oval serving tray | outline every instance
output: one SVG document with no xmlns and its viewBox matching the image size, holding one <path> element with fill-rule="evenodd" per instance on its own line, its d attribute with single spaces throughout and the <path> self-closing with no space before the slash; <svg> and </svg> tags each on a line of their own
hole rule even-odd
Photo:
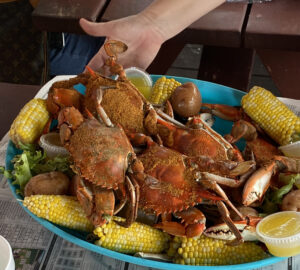
<svg viewBox="0 0 300 270">
<path fill-rule="evenodd" d="M 62 227 L 47 221 L 32 214 L 28 209 L 24 207 L 21 200 L 23 199 L 20 195 L 16 193 L 16 186 L 12 185 L 11 180 L 8 181 L 13 194 L 25 211 L 39 223 L 46 228 L 64 239 L 84 248 L 100 254 L 131 263 L 143 266 L 162 269 L 183 270 L 210 270 L 214 269 L 223 270 L 235 270 L 239 269 L 243 270 L 261 267 L 276 263 L 286 259 L 281 257 L 271 257 L 261 260 L 253 262 L 242 264 L 218 266 L 200 266 L 182 265 L 171 263 L 162 262 L 146 259 L 136 257 L 109 250 L 85 241 L 86 235 L 77 231 Z M 239 106 L 241 98 L 245 93 L 235 89 L 214 83 L 188 78 L 172 76 L 167 76 L 165 77 L 173 78 L 181 83 L 192 82 L 196 84 L 201 93 L 203 103 L 219 103 L 234 106 Z M 216 118 L 213 128 L 222 135 L 229 133 L 232 125 L 232 122 Z M 75 76 L 57 76 L 42 87 L 36 97 L 46 98 L 49 89 L 53 82 L 68 79 Z M 6 169 L 12 169 L 11 159 L 18 153 L 18 151 L 10 140 L 6 154 Z M 82 93 L 84 93 L 84 87 L 78 84 L 75 88 Z M 161 77 L 160 75 L 150 75 L 154 82 Z"/>
</svg>

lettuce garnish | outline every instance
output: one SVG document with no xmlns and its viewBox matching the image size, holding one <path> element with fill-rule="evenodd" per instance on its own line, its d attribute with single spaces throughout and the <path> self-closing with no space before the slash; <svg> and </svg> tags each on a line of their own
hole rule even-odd
<svg viewBox="0 0 300 270">
<path fill-rule="evenodd" d="M 62 157 L 58 156 L 54 158 L 48 158 L 46 154 L 39 150 L 33 150 L 35 151 L 28 150 L 24 150 L 23 153 L 16 155 L 11 161 L 13 164 L 13 170 L 6 170 L 2 167 L 0 167 L 0 173 L 3 174 L 7 178 L 13 180 L 12 184 L 19 185 L 20 189 L 17 191 L 22 194 L 27 183 L 32 177 L 38 174 L 54 171 L 59 171 L 65 173 L 70 177 L 74 174 L 73 173 L 70 167 L 70 162 L 68 157 Z"/>
<path fill-rule="evenodd" d="M 274 187 L 269 189 L 267 192 L 262 205 L 262 209 L 264 213 L 270 214 L 278 211 L 283 199 L 284 195 L 285 195 L 292 190 L 295 184 L 299 182 L 300 178 L 300 174 L 287 174 L 281 173 L 278 178 L 279 183 L 285 184 L 281 187 L 279 188 Z"/>
</svg>

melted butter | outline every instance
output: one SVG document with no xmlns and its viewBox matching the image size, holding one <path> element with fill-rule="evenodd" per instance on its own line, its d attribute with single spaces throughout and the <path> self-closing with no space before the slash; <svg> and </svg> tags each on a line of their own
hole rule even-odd
<svg viewBox="0 0 300 270">
<path fill-rule="evenodd" d="M 300 233 L 300 215 L 295 212 L 295 213 L 291 212 L 287 213 L 286 212 L 282 212 L 282 214 L 278 214 L 274 216 L 268 218 L 267 220 L 263 221 L 260 227 L 260 232 L 269 237 L 273 237 L 278 238 L 287 237 Z"/>
<path fill-rule="evenodd" d="M 147 100 L 149 100 L 151 93 L 151 88 L 147 83 L 147 82 L 143 77 L 129 76 L 128 79 L 134 84 Z"/>
</svg>

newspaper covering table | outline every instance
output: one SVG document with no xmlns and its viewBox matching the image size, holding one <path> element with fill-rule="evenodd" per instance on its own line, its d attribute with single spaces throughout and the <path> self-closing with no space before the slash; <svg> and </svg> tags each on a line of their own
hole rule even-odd
<svg viewBox="0 0 300 270">
<path fill-rule="evenodd" d="M 35 270 L 39 269 L 48 270 L 87 270 L 91 269 L 98 270 L 112 269 L 121 270 L 145 270 L 150 268 L 136 265 L 121 261 L 87 250 L 68 241 L 56 235 L 45 228 L 28 215 L 15 199 L 10 189 L 6 179 L 0 174 L 0 234 L 8 240 L 12 247 L 17 270 Z M 264 270 L 300 270 L 300 254 L 269 266 L 263 267 L 257 269 Z M 0 166 L 5 166 L 5 156 L 9 138 L 8 133 L 0 142 Z M 300 115 L 300 100 L 282 99 L 290 108 Z M 38 92 L 37 97 L 45 98 L 46 93 Z"/>
</svg>

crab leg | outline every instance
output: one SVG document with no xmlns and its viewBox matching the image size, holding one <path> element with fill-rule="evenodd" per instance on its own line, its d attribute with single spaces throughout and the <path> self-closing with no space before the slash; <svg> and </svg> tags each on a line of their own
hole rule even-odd
<svg viewBox="0 0 300 270">
<path fill-rule="evenodd" d="M 221 196 L 229 207 L 239 216 L 241 220 L 244 220 L 244 218 L 243 216 L 238 210 L 231 202 L 224 191 L 216 182 L 217 181 L 207 180 L 201 180 L 201 182 L 200 183 L 207 188 L 211 189 L 216 192 L 219 196 Z"/>
<path fill-rule="evenodd" d="M 133 184 L 132 183 L 128 176 L 126 176 L 125 179 L 125 185 L 127 189 L 129 196 L 129 200 L 130 204 L 128 209 L 128 213 L 126 215 L 126 221 L 122 222 L 116 222 L 120 225 L 125 227 L 129 227 L 137 217 L 138 199 L 136 195 L 139 195 L 139 192 L 136 193 L 136 188 L 138 187 Z"/>
<path fill-rule="evenodd" d="M 106 63 L 105 64 L 110 67 L 110 71 L 114 74 L 118 74 L 120 79 L 122 80 L 126 79 L 126 75 L 124 70 L 122 66 L 116 62 L 117 60 L 117 55 L 126 51 L 128 48 L 126 44 L 120 41 L 112 40 L 107 40 L 109 41 L 105 42 L 104 47 L 106 53 L 109 57 L 106 61 Z"/>
<path fill-rule="evenodd" d="M 233 223 L 237 228 L 240 232 L 245 242 L 246 241 L 256 241 L 258 240 L 256 232 L 256 227 L 257 223 L 262 219 L 258 217 L 249 217 L 249 220 L 239 221 L 234 221 Z M 222 223 L 211 227 L 205 230 L 204 233 L 206 236 L 211 237 L 216 239 L 229 240 L 234 240 L 234 236 L 233 234 L 226 223 Z"/>
<path fill-rule="evenodd" d="M 128 200 L 126 193 L 125 186 L 123 185 L 119 185 L 119 187 L 115 192 L 118 198 L 120 198 L 120 200 L 119 204 L 115 206 L 114 213 L 114 215 L 118 214 L 123 208 L 127 202 Z"/>
<path fill-rule="evenodd" d="M 113 125 L 110 119 L 109 118 L 101 105 L 102 97 L 103 97 L 103 93 L 101 87 L 101 86 L 95 91 L 96 95 L 96 109 L 99 116 L 103 121 L 107 127 L 113 127 Z"/>
<path fill-rule="evenodd" d="M 238 245 L 244 242 L 244 240 L 240 232 L 233 222 L 230 217 L 230 214 L 224 203 L 220 201 L 219 200 L 216 204 L 224 222 L 226 223 L 235 236 L 236 238 L 230 242 L 230 245 Z"/>
<path fill-rule="evenodd" d="M 213 104 L 203 103 L 201 109 L 202 112 L 208 112 L 221 118 L 226 120 L 233 121 L 237 121 L 243 118 L 244 118 L 245 113 L 243 113 L 243 111 L 241 107 L 235 107 L 223 104 Z"/>
</svg>

